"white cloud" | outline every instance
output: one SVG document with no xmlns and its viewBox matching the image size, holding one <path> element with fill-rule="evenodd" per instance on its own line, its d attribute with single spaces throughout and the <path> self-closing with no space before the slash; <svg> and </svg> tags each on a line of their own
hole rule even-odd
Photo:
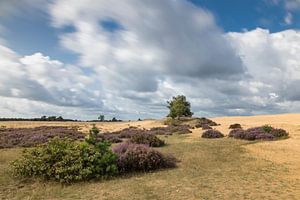
<svg viewBox="0 0 300 200">
<path fill-rule="evenodd" d="M 62 63 L 56 60 L 52 60 L 48 57 L 38 53 L 28 56 L 21 56 L 10 49 L 0 45 L 0 96 L 18 99 L 24 99 L 42 102 L 56 106 L 67 107 L 80 107 L 84 109 L 102 107 L 102 94 L 96 91 L 100 88 L 91 88 L 95 85 L 99 83 L 94 75 L 87 76 L 81 68 L 75 66 Z"/>
<path fill-rule="evenodd" d="M 287 10 L 292 11 L 299 10 L 300 8 L 300 0 L 285 0 L 285 6 Z"/>
<path fill-rule="evenodd" d="M 299 58 L 300 50 L 300 32 L 293 30 L 288 30 L 276 33 L 270 33 L 269 31 L 262 29 L 258 29 L 244 33 L 229 33 L 228 37 L 233 43 L 237 50 L 242 56 L 244 64 L 248 67 L 248 69 L 254 80 L 258 80 L 268 87 L 264 88 L 259 95 L 262 96 L 276 93 L 277 101 L 299 101 L 300 99 L 294 94 L 299 94 L 298 87 L 296 86 L 300 79 L 300 62 Z"/>
<path fill-rule="evenodd" d="M 288 12 L 285 17 L 284 20 L 284 21 L 287 25 L 291 25 L 293 22 L 293 15 L 289 12 Z"/>
<path fill-rule="evenodd" d="M 64 116 L 76 118 L 92 118 L 101 113 L 124 118 L 153 117 L 163 117 L 166 113 L 165 102 L 174 95 L 185 94 L 191 102 L 194 112 L 198 115 L 226 115 L 272 113 L 290 111 L 289 104 L 300 110 L 300 98 L 297 86 L 300 75 L 300 33 L 294 30 L 272 33 L 264 29 L 257 29 L 240 33 L 225 33 L 217 26 L 211 13 L 193 5 L 187 1 L 130 0 L 126 1 L 57 0 L 49 7 L 53 26 L 57 28 L 74 27 L 74 31 L 60 35 L 60 41 L 63 47 L 79 55 L 79 63 L 71 65 L 50 58 L 39 53 L 27 56 L 19 55 L 2 45 L 0 49 L 0 105 L 2 112 L 11 115 L 18 113 L 23 116 L 27 113 L 38 115 L 57 112 Z M 104 21 L 118 23 L 118 30 L 111 31 L 100 24 Z M 25 105 L 23 111 L 19 105 Z"/>
<path fill-rule="evenodd" d="M 25 11 L 27 15 L 33 13 L 32 11 L 34 11 L 31 9 L 41 9 L 41 8 L 45 9 L 51 0 L 8 0 L 1 0 L 0 3 L 0 17 L 6 17 L 15 16 L 23 12 L 24 13 Z"/>
<path fill-rule="evenodd" d="M 245 73 L 245 69 L 240 59 L 215 23 L 214 18 L 211 13 L 198 7 L 186 1 L 138 1 L 134 0 L 128 1 L 84 1 L 80 0 L 70 6 L 70 0 L 61 0 L 54 3 L 50 8 L 54 27 L 61 28 L 68 26 L 74 27 L 75 31 L 61 35 L 61 44 L 66 48 L 80 55 L 80 65 L 93 69 L 104 87 L 104 93 L 110 99 L 106 101 L 119 105 L 125 105 L 132 110 L 139 109 L 139 100 L 152 105 L 158 102 L 165 102 L 170 96 L 180 93 L 189 93 L 184 89 L 180 90 L 178 84 L 193 83 L 199 84 L 198 88 L 192 89 L 204 94 L 200 88 L 206 89 L 206 85 L 214 86 L 218 80 L 236 82 L 242 79 Z M 120 30 L 111 32 L 100 25 L 108 18 L 119 24 Z M 164 87 L 169 84 L 175 85 L 173 90 Z M 216 88 L 212 90 L 218 93 L 223 93 Z"/>
</svg>

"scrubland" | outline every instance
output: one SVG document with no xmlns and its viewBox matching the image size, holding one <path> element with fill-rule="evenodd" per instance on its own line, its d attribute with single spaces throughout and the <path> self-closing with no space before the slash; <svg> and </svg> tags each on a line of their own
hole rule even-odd
<svg viewBox="0 0 300 200">
<path fill-rule="evenodd" d="M 165 141 L 165 146 L 155 148 L 164 153 L 172 153 L 179 161 L 176 168 L 166 169 L 145 173 L 134 173 L 120 176 L 107 180 L 82 182 L 66 185 L 51 181 L 45 181 L 37 179 L 17 179 L 12 177 L 10 173 L 11 162 L 20 157 L 23 148 L 8 148 L 0 149 L 0 199 L 119 199 L 220 199 L 300 199 L 300 114 L 285 114 L 281 115 L 253 116 L 249 117 L 228 117 L 212 118 L 219 126 L 213 127 L 225 135 L 225 138 L 211 139 L 201 138 L 201 134 L 205 131 L 200 128 L 191 129 L 192 133 L 185 134 L 159 135 L 158 137 Z M 235 139 L 226 137 L 230 131 L 229 126 L 237 122 L 244 128 L 248 128 L 267 124 L 277 128 L 283 128 L 289 132 L 289 138 L 275 141 L 251 141 Z M 0 127 L 13 128 L 24 128 L 44 126 L 63 126 L 78 127 L 83 132 L 87 134 L 93 123 L 79 122 L 0 122 Z M 100 122 L 95 125 L 103 132 L 113 132 L 132 126 L 149 129 L 153 127 L 164 127 L 162 120 L 146 120 L 134 122 Z"/>
</svg>

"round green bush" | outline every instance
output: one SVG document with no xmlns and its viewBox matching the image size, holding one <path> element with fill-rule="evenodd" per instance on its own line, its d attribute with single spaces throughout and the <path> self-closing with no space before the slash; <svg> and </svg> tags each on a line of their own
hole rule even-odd
<svg viewBox="0 0 300 200">
<path fill-rule="evenodd" d="M 94 179 L 106 178 L 114 175 L 118 173 L 117 164 L 117 155 L 110 150 L 110 144 L 104 141 L 94 144 L 90 144 L 86 142 L 77 143 L 71 140 L 54 138 L 48 142 L 50 143 L 31 149 L 25 150 L 22 157 L 12 163 L 14 175 L 25 177 L 40 177 L 49 180 L 53 180 L 65 183 Z"/>
<path fill-rule="evenodd" d="M 151 147 L 160 147 L 165 145 L 165 142 L 157 137 L 156 135 L 147 133 L 138 133 L 140 134 L 136 134 L 131 137 L 130 142 L 138 144 L 145 144 L 150 146 Z"/>
</svg>

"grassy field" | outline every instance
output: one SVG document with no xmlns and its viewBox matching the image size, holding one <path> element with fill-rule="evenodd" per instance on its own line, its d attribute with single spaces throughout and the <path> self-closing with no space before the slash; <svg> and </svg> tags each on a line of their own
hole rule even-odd
<svg viewBox="0 0 300 200">
<path fill-rule="evenodd" d="M 163 152 L 173 153 L 180 161 L 177 168 L 142 174 L 134 174 L 124 177 L 120 177 L 107 181 L 97 182 L 79 183 L 68 186 L 64 186 L 56 183 L 33 180 L 14 180 L 9 173 L 9 163 L 20 155 L 22 149 L 0 149 L 0 199 L 113 199 L 206 199 L 286 199 L 291 200 L 300 198 L 300 115 L 278 115 L 276 116 L 232 117 L 218 118 L 212 119 L 222 125 L 216 128 L 227 135 L 229 124 L 240 123 L 245 127 L 268 124 L 288 130 L 291 136 L 289 139 L 272 142 L 251 142 L 226 138 L 212 140 L 200 138 L 202 130 L 194 128 L 193 133 L 186 135 L 175 135 L 164 138 L 168 145 L 158 149 Z M 114 130 L 124 128 L 130 125 L 145 127 L 161 126 L 160 121 L 142 121 L 144 122 L 102 123 L 96 125 L 103 130 Z M 39 126 L 43 123 L 17 122 L 2 122 L 0 126 L 17 127 Z M 91 123 L 76 123 L 84 130 L 88 130 Z M 75 125 L 69 122 L 62 125 Z M 54 123 L 47 123 L 43 125 L 54 125 Z"/>
</svg>

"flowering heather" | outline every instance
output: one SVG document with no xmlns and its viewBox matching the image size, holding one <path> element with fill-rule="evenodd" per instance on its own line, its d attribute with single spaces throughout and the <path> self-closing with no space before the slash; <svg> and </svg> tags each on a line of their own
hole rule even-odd
<svg viewBox="0 0 300 200">
<path fill-rule="evenodd" d="M 221 138 L 225 136 L 220 132 L 220 131 L 213 129 L 211 129 L 206 131 L 202 134 L 202 138 Z"/>
<path fill-rule="evenodd" d="M 171 126 L 163 127 L 154 127 L 148 130 L 146 129 L 140 129 L 136 127 L 131 127 L 123 129 L 122 130 L 109 133 L 107 134 L 116 135 L 120 138 L 131 138 L 136 135 L 139 134 L 144 134 L 163 135 L 181 134 L 185 134 L 190 133 L 192 132 L 188 129 L 192 128 L 188 125 L 181 125 L 177 126 L 169 125 Z"/>
<path fill-rule="evenodd" d="M 197 124 L 195 126 L 196 128 L 200 128 L 204 126 L 215 126 L 219 125 L 215 122 L 209 119 L 203 117 L 201 118 L 196 119 L 198 120 Z"/>
<path fill-rule="evenodd" d="M 238 129 L 234 129 L 230 131 L 229 136 L 237 139 L 254 140 L 274 140 L 289 136 L 288 135 L 288 134 L 285 130 L 281 129 L 274 128 L 270 126 L 260 126 L 262 127 L 257 127 L 246 129 L 248 130 Z"/>
<path fill-rule="evenodd" d="M 140 144 L 135 144 L 127 142 L 128 143 L 122 143 L 118 145 L 113 148 L 113 152 L 118 155 L 118 159 L 117 164 L 118 168 L 121 173 L 130 172 L 136 172 L 141 171 L 143 172 L 155 170 L 162 168 L 168 168 L 176 166 L 176 160 L 173 156 L 169 155 L 165 155 L 160 152 L 153 149 L 146 145 Z"/>
<path fill-rule="evenodd" d="M 202 130 L 207 130 L 212 129 L 212 127 L 206 124 L 205 124 L 203 125 L 202 126 Z"/>
<path fill-rule="evenodd" d="M 166 127 L 155 127 L 150 129 L 149 132 L 149 133 L 157 135 L 164 135 L 181 134 L 186 134 L 191 133 L 190 128 L 192 128 L 188 125 L 180 125 L 176 126 L 172 125 L 170 125 Z"/>
<path fill-rule="evenodd" d="M 137 134 L 131 137 L 130 142 L 138 144 L 145 144 L 150 146 L 151 147 L 160 147 L 165 145 L 165 142 L 157 137 L 156 135 L 152 134 L 150 134 L 145 132 L 143 133 Z"/>
<path fill-rule="evenodd" d="M 67 138 L 75 140 L 79 139 L 83 139 L 85 135 L 77 130 L 77 128 L 72 127 L 74 128 L 59 126 L 40 126 L 42 127 L 28 128 L 4 128 L 0 129 L 0 148 L 24 147 L 29 147 L 34 146 L 48 142 L 48 140 L 55 137 L 62 138 Z"/>
</svg>

